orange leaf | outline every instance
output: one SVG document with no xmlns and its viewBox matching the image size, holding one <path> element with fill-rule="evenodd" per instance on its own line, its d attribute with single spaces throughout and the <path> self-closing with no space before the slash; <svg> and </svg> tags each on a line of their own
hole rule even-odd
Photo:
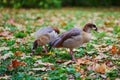
<svg viewBox="0 0 120 80">
<path fill-rule="evenodd" d="M 20 62 L 17 60 L 12 60 L 12 66 L 15 68 L 19 66 Z"/>
<path fill-rule="evenodd" d="M 97 64 L 95 68 L 95 71 L 101 73 L 105 73 L 106 67 L 106 65 L 104 64 L 99 65 L 101 64 Z"/>
<path fill-rule="evenodd" d="M 17 51 L 13 54 L 16 56 L 22 56 L 22 52 L 18 51 Z"/>
<path fill-rule="evenodd" d="M 56 68 L 55 67 L 51 67 L 51 70 L 55 70 Z"/>
<path fill-rule="evenodd" d="M 113 55 L 115 54 L 117 50 L 115 46 L 113 44 L 111 51 Z"/>
<path fill-rule="evenodd" d="M 17 60 L 12 60 L 12 66 L 15 68 L 19 66 L 25 66 L 27 64 L 24 62 L 20 62 Z"/>
</svg>

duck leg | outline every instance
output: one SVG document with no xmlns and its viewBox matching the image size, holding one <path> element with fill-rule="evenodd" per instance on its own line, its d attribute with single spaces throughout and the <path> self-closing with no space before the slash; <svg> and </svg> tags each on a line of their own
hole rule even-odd
<svg viewBox="0 0 120 80">
<path fill-rule="evenodd" d="M 76 60 L 73 54 L 73 49 L 70 49 L 70 54 L 72 58 L 73 61 L 77 61 Z"/>
<path fill-rule="evenodd" d="M 48 51 L 46 46 L 43 46 L 45 53 L 48 54 Z"/>
</svg>

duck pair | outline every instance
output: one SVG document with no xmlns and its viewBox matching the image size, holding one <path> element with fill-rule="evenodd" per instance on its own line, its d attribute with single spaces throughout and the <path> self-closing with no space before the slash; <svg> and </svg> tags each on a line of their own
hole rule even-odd
<svg viewBox="0 0 120 80">
<path fill-rule="evenodd" d="M 58 28 L 52 27 L 48 27 L 40 28 L 35 34 L 36 39 L 35 40 L 33 44 L 32 50 L 34 54 L 34 50 L 39 46 L 44 46 L 45 53 L 49 53 L 48 52 L 46 45 L 47 44 L 49 43 L 50 44 L 50 48 L 48 49 L 55 48 L 69 48 L 70 52 L 69 52 L 71 56 L 73 61 L 77 61 L 76 60 L 73 54 L 73 49 L 81 46 L 81 45 L 90 41 L 92 35 L 91 34 L 91 30 L 97 31 L 98 30 L 95 24 L 91 23 L 87 23 L 83 28 L 83 30 L 81 30 L 77 28 L 73 28 L 67 31 L 66 31 L 58 36 L 59 30 Z"/>
</svg>

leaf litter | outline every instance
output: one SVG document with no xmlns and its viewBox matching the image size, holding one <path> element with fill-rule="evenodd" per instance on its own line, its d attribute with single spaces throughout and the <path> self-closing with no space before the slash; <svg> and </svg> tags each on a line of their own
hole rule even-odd
<svg viewBox="0 0 120 80">
<path fill-rule="evenodd" d="M 0 45 L 0 60 L 1 60 L 0 64 L 3 68 L 0 69 L 0 78 L 9 79 L 13 76 L 15 76 L 14 72 L 21 73 L 23 73 L 20 71 L 22 71 L 26 73 L 29 72 L 30 74 L 32 69 L 32 73 L 35 77 L 34 78 L 38 77 L 38 76 L 42 78 L 43 79 L 55 79 L 55 77 L 59 79 L 63 78 L 66 79 L 89 79 L 91 76 L 91 79 L 114 79 L 116 80 L 120 78 L 118 72 L 119 74 L 120 65 L 119 60 L 120 62 L 120 39 L 119 35 L 120 29 L 119 30 L 120 24 L 120 18 L 118 17 L 120 13 L 119 11 L 109 11 L 112 9 L 104 9 L 103 11 L 98 9 L 92 9 L 84 8 L 86 9 L 81 8 L 71 9 L 49 10 L 44 10 L 22 9 L 16 10 L 18 9 L 5 9 L 3 8 L 0 15 L 2 20 L 0 20 L 0 32 L 0 40 L 1 38 Z M 90 42 L 93 47 L 90 46 L 89 43 L 84 45 L 82 47 L 75 49 L 75 54 L 77 61 L 76 63 L 70 60 L 67 49 L 55 49 L 54 52 L 49 53 L 49 55 L 36 55 L 28 56 L 31 52 L 31 47 L 34 39 L 34 32 L 41 27 L 46 26 L 55 26 L 60 28 L 61 33 L 73 27 L 81 28 L 86 22 L 92 22 L 97 24 L 100 33 L 95 35 Z M 24 66 L 27 70 L 16 71 L 17 66 L 19 68 Z M 6 70 L 7 67 L 8 72 L 12 70 L 12 73 L 8 75 L 5 70 Z M 76 77 L 74 73 L 78 73 L 79 71 L 80 75 Z M 36 54 L 40 52 L 39 48 L 36 52 Z M 12 63 L 7 63 L 6 61 L 10 61 Z M 43 71 L 39 73 L 35 71 Z M 62 73 L 63 77 L 59 77 Z M 93 16 L 92 19 L 91 21 L 91 16 Z M 16 40 L 14 44 L 14 41 L 11 40 Z M 21 14 L 21 11 L 25 11 L 23 12 Z M 116 70 L 116 73 L 115 71 L 111 70 Z M 17 32 L 17 35 L 13 35 L 16 34 Z M 6 16 L 3 15 L 6 14 Z M 117 75 L 112 75 L 115 74 Z"/>
</svg>

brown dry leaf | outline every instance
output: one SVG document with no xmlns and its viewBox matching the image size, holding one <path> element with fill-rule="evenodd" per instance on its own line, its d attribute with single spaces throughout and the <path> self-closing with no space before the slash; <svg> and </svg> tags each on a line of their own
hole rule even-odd
<svg viewBox="0 0 120 80">
<path fill-rule="evenodd" d="M 15 68 L 19 66 L 25 66 L 27 64 L 24 62 L 19 62 L 19 61 L 15 59 L 16 60 L 12 60 L 12 64 L 13 68 Z"/>
<path fill-rule="evenodd" d="M 57 69 L 53 66 L 49 68 L 51 68 L 51 70 L 55 70 Z"/>
<path fill-rule="evenodd" d="M 82 58 L 78 58 L 76 63 L 79 64 L 88 64 L 86 63 L 90 62 L 90 60 Z"/>
<path fill-rule="evenodd" d="M 114 23 L 113 22 L 107 21 L 103 23 L 106 25 L 110 25 Z"/>
<path fill-rule="evenodd" d="M 66 26 L 68 24 L 64 21 L 61 22 L 62 27 Z"/>
<path fill-rule="evenodd" d="M 56 60 L 56 63 L 64 63 L 66 61 L 64 60 Z"/>
<path fill-rule="evenodd" d="M 114 56 L 117 51 L 116 47 L 114 46 L 116 45 L 113 45 L 111 51 Z"/>
<path fill-rule="evenodd" d="M 39 60 L 35 62 L 34 65 L 35 66 L 41 65 L 48 66 L 52 66 L 54 64 L 46 62 L 41 62 L 43 61 Z"/>
<path fill-rule="evenodd" d="M 16 56 L 23 56 L 23 53 L 19 51 L 17 51 L 13 54 Z"/>
<path fill-rule="evenodd" d="M 74 68 L 76 72 L 80 72 L 81 68 L 80 69 L 80 65 L 75 65 Z"/>
<path fill-rule="evenodd" d="M 108 67 L 107 68 L 106 64 L 96 64 L 95 67 L 95 69 L 94 69 L 96 72 L 104 74 L 106 71 Z"/>
<path fill-rule="evenodd" d="M 73 63 L 75 61 L 70 60 L 69 61 L 62 63 L 65 65 L 67 65 Z"/>
</svg>

